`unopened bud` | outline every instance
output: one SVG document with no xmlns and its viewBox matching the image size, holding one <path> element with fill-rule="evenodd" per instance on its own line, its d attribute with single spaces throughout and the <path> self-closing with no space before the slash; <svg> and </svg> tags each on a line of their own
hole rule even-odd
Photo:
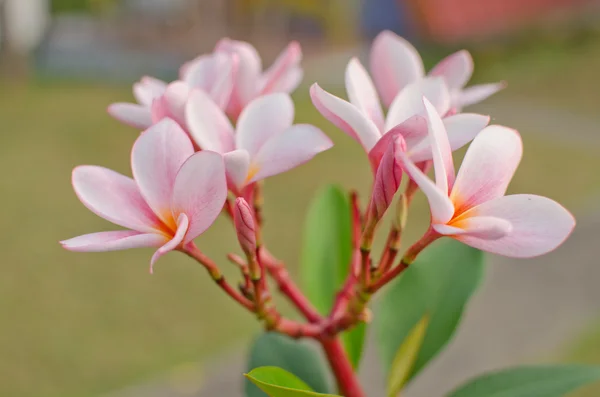
<svg viewBox="0 0 600 397">
<path fill-rule="evenodd" d="M 396 209 L 396 213 L 393 219 L 393 225 L 396 230 L 401 231 L 405 228 L 407 222 L 408 208 L 408 201 L 406 195 L 402 194 L 397 202 Z"/>
<path fill-rule="evenodd" d="M 252 211 L 248 203 L 242 198 L 240 197 L 236 199 L 233 213 L 234 217 L 234 223 L 239 243 L 245 254 L 249 257 L 254 257 L 256 248 L 256 235 L 255 224 Z"/>
<path fill-rule="evenodd" d="M 382 158 L 376 173 L 371 201 L 371 214 L 377 221 L 382 218 L 385 212 L 392 202 L 395 194 L 401 183 L 403 171 L 398 153 L 405 150 L 405 143 L 402 137 L 398 136 L 388 148 Z"/>
</svg>

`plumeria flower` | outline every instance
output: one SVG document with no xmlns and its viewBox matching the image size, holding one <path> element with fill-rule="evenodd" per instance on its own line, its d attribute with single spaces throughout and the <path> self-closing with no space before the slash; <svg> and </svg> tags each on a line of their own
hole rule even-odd
<svg viewBox="0 0 600 397">
<path fill-rule="evenodd" d="M 369 156 L 374 172 L 376 172 L 381 158 L 396 135 L 403 135 L 409 155 L 413 161 L 420 162 L 431 159 L 431 151 L 429 147 L 427 135 L 427 124 L 424 117 L 425 111 L 422 99 L 424 95 L 432 103 L 440 114 L 447 115 L 443 121 L 451 143 L 452 150 L 456 150 L 470 142 L 489 122 L 489 117 L 477 114 L 450 114 L 450 95 L 443 79 L 438 77 L 414 82 L 409 84 L 396 96 L 385 118 L 373 83 L 367 72 L 357 59 L 352 59 L 347 66 L 345 78 L 347 92 L 350 103 L 325 91 L 316 83 L 310 89 L 312 102 L 322 115 L 361 144 Z"/>
<path fill-rule="evenodd" d="M 467 152 L 457 176 L 455 174 L 450 146 L 442 120 L 431 103 L 424 98 L 427 114 L 429 134 L 432 148 L 435 179 L 435 184 L 403 153 L 399 153 L 400 160 L 406 173 L 417 183 L 428 199 L 431 211 L 431 227 L 437 234 L 454 238 L 466 244 L 482 250 L 511 257 L 533 257 L 552 251 L 564 242 L 575 226 L 575 219 L 566 209 L 553 200 L 536 195 L 522 194 L 504 196 L 522 156 L 522 141 L 517 131 L 501 126 L 488 126 L 473 141 Z"/>
<path fill-rule="evenodd" d="M 186 119 L 191 137 L 201 149 L 218 152 L 224 155 L 228 179 L 231 189 L 238 192 L 247 185 L 273 175 L 287 171 L 309 160 L 319 153 L 332 147 L 332 142 L 322 131 L 312 125 L 304 124 L 292 125 L 294 117 L 294 105 L 289 95 L 282 93 L 269 94 L 255 99 L 244 108 L 237 122 L 235 130 L 224 112 L 203 91 L 197 90 L 192 93 L 186 108 Z"/>
<path fill-rule="evenodd" d="M 385 106 L 390 106 L 399 92 L 407 85 L 426 77 L 423 62 L 418 52 L 409 42 L 390 31 L 383 31 L 375 39 L 371 48 L 370 59 L 370 67 L 376 86 Z M 439 76 L 443 77 L 450 90 L 452 107 L 459 110 L 466 106 L 477 103 L 487 98 L 505 87 L 505 83 L 494 83 L 477 85 L 465 88 L 472 75 L 474 66 L 472 57 L 468 51 L 461 50 L 443 59 L 431 70 L 427 76 Z"/>
<path fill-rule="evenodd" d="M 204 91 L 223 109 L 227 106 L 232 92 L 234 71 L 237 63 L 236 57 L 223 53 L 216 53 L 208 55 L 204 55 L 187 64 L 180 80 L 168 84 L 160 80 L 149 77 L 145 77 L 135 84 L 133 88 L 134 95 L 138 103 L 116 103 L 109 106 L 108 111 L 113 117 L 126 124 L 142 130 L 146 129 L 164 119 L 169 118 L 178 122 L 182 128 L 186 129 L 184 113 L 185 105 L 192 90 L 199 89 Z"/>
<path fill-rule="evenodd" d="M 65 248 L 72 251 L 93 252 L 119 250 L 142 247 L 158 247 L 151 260 L 151 266 L 165 253 L 183 247 L 206 230 L 215 220 L 221 211 L 226 200 L 227 192 L 224 164 L 222 156 L 214 152 L 204 151 L 194 154 L 194 146 L 186 134 L 173 120 L 165 119 L 141 134 L 133 146 L 131 159 L 133 179 L 108 169 L 96 166 L 80 166 L 74 169 L 72 179 L 74 189 L 78 197 L 85 206 L 100 217 L 131 230 L 111 231 L 88 234 L 60 242 Z"/>
<path fill-rule="evenodd" d="M 302 54 L 300 44 L 294 41 L 287 46 L 268 69 L 263 71 L 262 61 L 257 51 L 250 43 L 223 38 L 216 44 L 215 53 L 223 53 L 235 56 L 239 61 L 235 72 L 233 89 L 227 109 L 228 115 L 236 120 L 241 112 L 249 102 L 260 96 L 277 92 L 290 93 L 296 89 L 303 77 L 303 71 L 300 65 Z"/>
</svg>

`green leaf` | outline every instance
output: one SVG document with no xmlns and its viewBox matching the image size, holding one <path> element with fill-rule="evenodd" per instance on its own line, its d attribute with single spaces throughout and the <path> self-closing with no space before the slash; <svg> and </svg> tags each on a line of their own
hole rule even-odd
<svg viewBox="0 0 600 397">
<path fill-rule="evenodd" d="M 414 326 L 396 353 L 396 355 L 391 367 L 390 374 L 387 387 L 388 391 L 388 396 L 393 397 L 399 394 L 409 378 L 419 351 L 422 345 L 429 321 L 429 317 L 425 316 Z"/>
<path fill-rule="evenodd" d="M 433 358 L 440 352 L 453 336 L 459 323 L 466 304 L 479 285 L 483 276 L 484 264 L 484 257 L 482 252 L 451 239 L 444 239 L 437 242 L 425 250 L 401 277 L 393 282 L 384 293 L 376 310 L 375 323 L 379 351 L 389 376 L 394 376 L 390 372 L 398 350 L 411 331 L 422 318 L 427 315 L 429 320 L 422 344 L 415 360 L 409 376 L 405 381 L 410 381 Z"/>
<path fill-rule="evenodd" d="M 326 397 L 337 397 L 330 394 L 323 394 L 314 392 L 308 385 L 294 375 L 278 367 L 260 367 L 244 375 L 270 397 L 315 397 L 319 396 Z"/>
<path fill-rule="evenodd" d="M 249 360 L 247 367 L 249 372 L 258 367 L 271 366 L 279 367 L 295 375 L 312 388 L 311 389 L 321 393 L 327 393 L 331 390 L 329 385 L 328 370 L 322 358 L 319 354 L 317 350 L 307 343 L 298 341 L 283 335 L 272 333 L 264 333 L 255 340 L 251 348 Z M 262 391 L 249 381 L 245 382 L 245 393 L 246 397 L 266 397 Z"/>
<path fill-rule="evenodd" d="M 471 381 L 451 393 L 447 397 L 560 397 L 590 383 L 600 381 L 600 367 L 595 367 L 579 365 L 549 365 L 547 366 L 531 366 L 519 367 L 486 374 Z"/>
<path fill-rule="evenodd" d="M 304 230 L 304 242 L 301 257 L 301 271 L 303 286 L 307 296 L 321 314 L 327 314 L 331 309 L 337 292 L 342 286 L 350 270 L 350 265 L 352 254 L 352 231 L 351 208 L 347 195 L 342 189 L 336 186 L 330 185 L 319 191 L 309 207 Z M 345 332 L 342 336 L 345 348 L 354 367 L 358 366 L 362 352 L 366 326 L 360 325 L 349 331 Z"/>
</svg>

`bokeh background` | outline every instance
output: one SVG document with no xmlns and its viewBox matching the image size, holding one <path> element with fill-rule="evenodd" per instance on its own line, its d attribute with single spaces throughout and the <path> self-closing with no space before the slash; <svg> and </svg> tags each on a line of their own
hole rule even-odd
<svg viewBox="0 0 600 397">
<path fill-rule="evenodd" d="M 477 62 L 473 82 L 508 81 L 508 88 L 472 110 L 493 115 L 493 121 L 521 130 L 526 152 L 510 190 L 546 195 L 564 203 L 578 217 L 579 227 L 569 242 L 554 253 L 538 260 L 517 261 L 491 257 L 487 281 L 471 306 L 457 339 L 411 389 L 410 396 L 432 396 L 483 370 L 521 362 L 564 361 L 600 363 L 600 263 L 597 252 L 600 235 L 600 2 L 575 0 L 0 0 L 0 197 L 2 269 L 0 275 L 0 397 L 137 396 L 237 396 L 243 368 L 245 343 L 259 331 L 252 318 L 219 293 L 199 267 L 174 252 L 161 260 L 153 277 L 148 272 L 149 250 L 94 254 L 69 253 L 60 248 L 58 240 L 112 227 L 81 206 L 70 186 L 70 169 L 79 164 L 99 164 L 129 175 L 129 150 L 138 133 L 110 118 L 104 109 L 112 102 L 132 100 L 131 84 L 144 74 L 173 80 L 181 63 L 211 49 L 223 35 L 253 42 L 268 65 L 291 38 L 301 41 L 304 53 L 305 81 L 295 94 L 298 121 L 318 124 L 336 141 L 335 148 L 296 170 L 270 179 L 266 186 L 266 242 L 296 273 L 304 214 L 315 189 L 332 182 L 367 193 L 371 174 L 361 148 L 323 120 L 308 101 L 308 86 L 315 81 L 343 96 L 343 68 L 353 54 L 366 59 L 369 41 L 382 29 L 391 29 L 415 42 L 429 68 L 448 53 L 467 47 Z M 222 219 L 198 242 L 233 278 L 237 275 L 224 259 L 225 253 L 238 250 L 229 224 Z M 381 383 L 376 360 L 369 354 L 362 367 L 368 385 Z M 419 230 L 427 211 L 421 196 L 409 221 Z M 600 389 L 592 387 L 579 396 L 600 396 Z"/>
</svg>

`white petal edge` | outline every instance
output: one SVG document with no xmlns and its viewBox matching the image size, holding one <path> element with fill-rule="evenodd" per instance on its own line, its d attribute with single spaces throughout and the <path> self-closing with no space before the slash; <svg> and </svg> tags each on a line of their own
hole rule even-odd
<svg viewBox="0 0 600 397">
<path fill-rule="evenodd" d="M 456 236 L 459 240 L 478 249 L 510 257 L 527 258 L 542 255 L 552 251 L 562 244 L 571 233 L 575 226 L 575 219 L 567 210 L 558 203 L 546 197 L 522 194 L 505 196 L 482 204 L 465 213 L 462 217 L 477 216 L 489 216 L 501 218 L 510 222 L 513 230 L 505 237 L 495 240 L 483 240 L 475 237 L 465 236 Z"/>
<path fill-rule="evenodd" d="M 145 129 L 152 125 L 152 122 L 150 109 L 142 105 L 127 103 L 113 103 L 107 109 L 108 113 L 114 118 L 132 127 L 140 129 Z"/>
<path fill-rule="evenodd" d="M 466 86 L 473 73 L 474 66 L 471 54 L 465 50 L 461 50 L 448 56 L 441 61 L 430 71 L 429 75 L 434 76 L 440 76 L 444 78 L 450 90 L 460 89 Z"/>
<path fill-rule="evenodd" d="M 372 81 L 366 70 L 357 58 L 352 58 L 347 66 L 345 74 L 345 84 L 349 102 L 364 112 L 375 124 L 379 130 L 383 132 L 384 126 L 384 118 L 380 102 L 376 90 Z"/>
<path fill-rule="evenodd" d="M 77 252 L 103 252 L 148 247 L 158 247 L 165 243 L 166 239 L 164 235 L 153 233 L 144 233 L 128 231 L 111 231 L 94 233 L 83 235 L 59 242 L 66 250 Z"/>
</svg>

